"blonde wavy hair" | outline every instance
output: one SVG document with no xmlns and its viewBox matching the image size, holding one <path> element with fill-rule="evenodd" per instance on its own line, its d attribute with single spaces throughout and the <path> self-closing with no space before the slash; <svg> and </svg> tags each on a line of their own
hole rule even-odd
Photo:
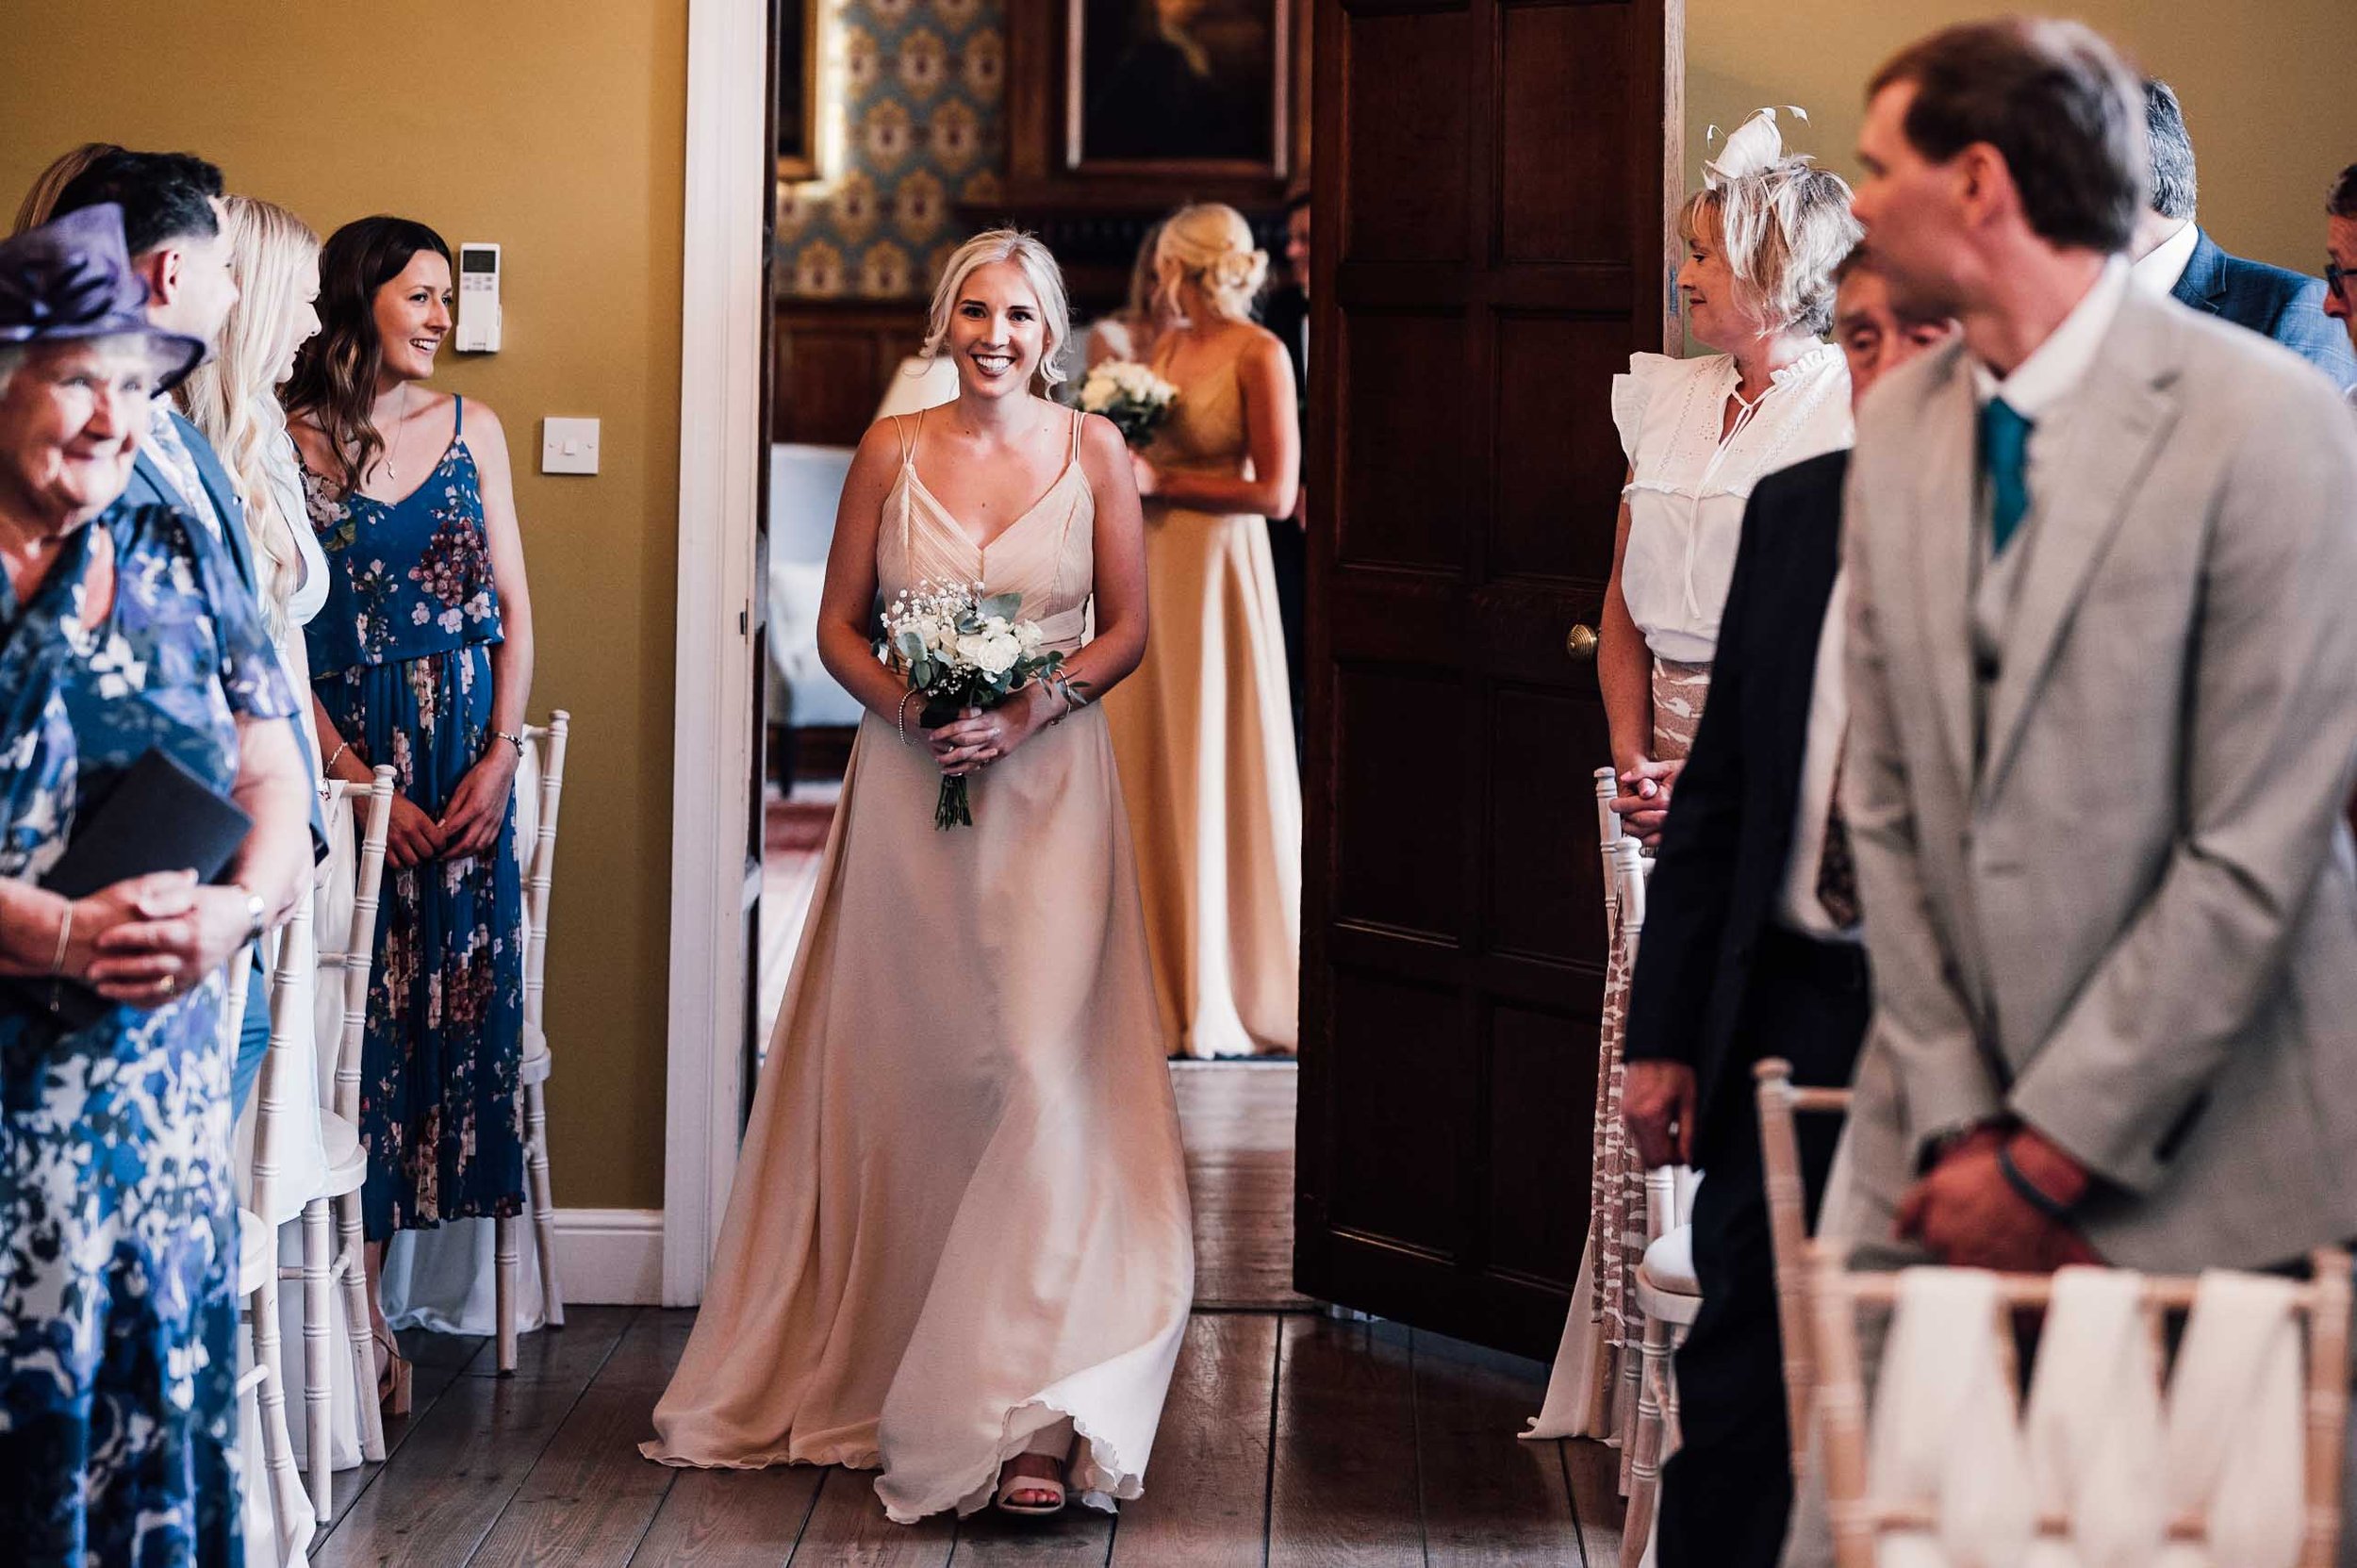
<svg viewBox="0 0 2357 1568">
<path fill-rule="evenodd" d="M 1773 328 L 1822 336 L 1832 325 L 1837 267 L 1860 239 L 1863 231 L 1851 212 L 1852 189 L 1838 175 L 1819 168 L 1805 154 L 1785 157 L 1691 195 L 1681 211 L 1678 233 L 1689 243 L 1704 234 L 1706 220 L 1717 230 L 1719 245 L 1745 302 Z"/>
<path fill-rule="evenodd" d="M 268 453 L 290 439 L 276 388 L 278 375 L 300 345 L 295 322 L 304 301 L 296 290 L 306 265 L 317 261 L 321 244 L 316 233 L 288 209 L 255 198 L 231 194 L 224 202 L 233 275 L 240 294 L 224 322 L 216 355 L 189 377 L 178 392 L 188 416 L 214 445 L 243 502 L 245 525 L 255 557 L 262 607 L 272 635 L 285 635 L 287 604 L 296 586 L 300 561 L 291 530 L 309 526 L 306 517 L 285 518 L 269 476 Z"/>
<path fill-rule="evenodd" d="M 1040 306 L 1046 334 L 1037 372 L 1046 386 L 1051 388 L 1066 378 L 1060 358 L 1071 334 L 1068 298 L 1061 271 L 1051 252 L 1034 236 L 1010 227 L 981 232 L 958 248 L 947 261 L 930 305 L 927 327 L 920 353 L 928 360 L 938 357 L 946 344 L 954 312 L 968 277 L 981 267 L 1002 262 L 1015 265 L 1030 284 Z"/>
<path fill-rule="evenodd" d="M 1180 302 L 1184 286 L 1194 283 L 1214 313 L 1227 321 L 1246 322 L 1266 280 L 1270 261 L 1265 251 L 1256 247 L 1250 226 L 1240 212 L 1225 204 L 1204 203 L 1183 206 L 1164 222 L 1156 247 L 1156 285 L 1153 302 L 1156 318 L 1168 322 L 1185 316 Z"/>
</svg>

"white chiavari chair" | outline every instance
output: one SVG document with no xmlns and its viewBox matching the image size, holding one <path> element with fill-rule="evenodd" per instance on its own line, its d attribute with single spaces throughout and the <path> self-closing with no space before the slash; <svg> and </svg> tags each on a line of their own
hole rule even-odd
<svg viewBox="0 0 2357 1568">
<path fill-rule="evenodd" d="M 1675 1395 L 1669 1362 L 1676 1341 L 1700 1311 L 1701 1296 L 1692 1263 L 1691 1230 L 1687 1218 L 1693 1185 L 1681 1170 L 1665 1166 L 1646 1174 L 1648 1247 L 1636 1274 L 1634 1293 L 1643 1322 L 1639 1362 L 1636 1414 L 1626 1457 L 1628 1498 L 1623 1538 L 1623 1560 L 1634 1567 L 1649 1550 L 1658 1498 L 1660 1465 L 1672 1446 L 1676 1419 Z M 1612 847 L 1624 961 L 1633 976 L 1645 921 L 1647 878 L 1652 865 L 1633 837 L 1622 836 Z"/>
<path fill-rule="evenodd" d="M 1811 1301 L 1820 1372 L 1817 1418 L 1821 1428 L 1827 1499 L 1838 1568 L 1875 1568 L 1887 1535 L 1937 1529 L 1939 1521 L 1920 1507 L 1887 1505 L 1872 1498 L 1869 1472 L 1868 1404 L 1859 1323 L 1860 1312 L 1891 1312 L 1901 1292 L 1900 1274 L 1851 1272 L 1835 1246 L 1811 1243 Z M 2342 1523 L 2341 1467 L 2349 1396 L 2350 1254 L 2341 1249 L 2321 1249 L 2311 1255 L 2311 1279 L 2297 1290 L 2294 1311 L 2304 1330 L 2303 1533 L 2299 1568 L 2332 1568 Z M 2143 1281 L 2143 1305 L 2154 1318 L 2191 1312 L 2200 1284 L 2197 1278 L 2151 1276 Z M 2044 1312 L 2053 1294 L 2051 1276 L 1998 1276 L 1998 1299 L 2016 1313 Z M 2180 1511 L 2160 1526 L 2172 1542 L 2205 1543 L 2209 1521 L 2197 1512 Z M 2047 1540 L 2069 1539 L 2069 1521 L 2045 1512 L 2036 1521 L 2036 1533 Z"/>
<path fill-rule="evenodd" d="M 1794 1086 L 1788 1061 L 1769 1057 L 1754 1067 L 1766 1199 L 1770 1224 L 1792 1464 L 1796 1478 L 1805 1471 L 1814 1412 L 1817 1362 L 1809 1304 L 1808 1235 L 1805 1190 L 1795 1121 L 1796 1113 L 1846 1116 L 1852 1100 L 1849 1089 Z"/>
<path fill-rule="evenodd" d="M 249 1423 L 260 1433 L 263 1466 L 247 1485 L 266 1499 L 276 1564 L 300 1563 L 315 1530 L 312 1510 L 293 1457 L 286 1412 L 275 1227 L 250 1206 L 239 1208 L 237 1287 L 252 1363 L 237 1379 L 241 1428 Z M 279 1156 L 288 1142 L 292 1118 L 306 1114 L 294 1088 L 301 1079 L 286 1070 L 286 1052 L 298 1038 L 290 1003 L 272 992 L 270 1046 L 257 1077 L 254 1162 L 250 1183 L 256 1202 L 267 1202 Z M 224 1048 L 234 1062 L 251 987 L 254 950 L 242 946 L 228 964 L 221 1031 Z M 249 1519 L 256 1511 L 250 1499 L 243 1499 Z M 294 946 L 282 934 L 282 956 Z"/>
<path fill-rule="evenodd" d="M 1607 936 L 1613 931 L 1618 910 L 1618 877 L 1613 859 L 1613 846 L 1624 836 L 1618 815 L 1612 811 L 1609 803 L 1618 794 L 1617 776 L 1613 768 L 1607 767 L 1594 769 L 1593 783 L 1598 826 L 1602 884 Z"/>
<path fill-rule="evenodd" d="M 351 821 L 353 890 L 348 925 L 323 933 L 316 944 L 321 991 L 338 999 L 327 1105 L 320 1113 L 328 1176 L 305 1207 L 303 1262 L 306 1342 L 316 1333 L 325 1355 L 330 1292 L 340 1283 L 357 1397 L 362 1459 L 381 1462 L 386 1453 L 371 1333 L 361 1197 L 367 1175 L 367 1152 L 359 1134 L 362 1054 L 393 784 L 391 767 L 378 766 L 369 785 L 330 781 L 328 809 L 331 834 Z M 332 1515 L 332 1459 L 324 1411 L 309 1427 L 306 1451 L 314 1502 L 321 1522 Z M 341 896 L 325 900 L 329 909 L 341 913 Z M 406 1404 L 403 1391 L 396 1390 L 396 1409 Z"/>
<path fill-rule="evenodd" d="M 523 728 L 525 761 L 518 775 L 519 805 L 530 792 L 528 823 L 519 811 L 519 827 L 530 827 L 530 847 L 519 846 L 524 860 L 523 1043 L 519 1077 L 529 1195 L 546 1325 L 553 1329 L 564 1326 L 563 1296 L 555 1264 L 552 1195 L 545 1119 L 545 1085 L 553 1067 L 545 1032 L 545 961 L 553 861 L 569 728 L 569 712 L 554 710 L 548 725 Z M 497 1367 L 504 1375 L 516 1368 L 520 1287 L 519 1217 L 510 1215 L 497 1220 Z"/>
</svg>

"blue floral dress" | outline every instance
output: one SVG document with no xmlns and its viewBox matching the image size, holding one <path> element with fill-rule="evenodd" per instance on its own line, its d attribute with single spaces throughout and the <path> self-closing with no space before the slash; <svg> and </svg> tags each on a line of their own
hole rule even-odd
<svg viewBox="0 0 2357 1568">
<path fill-rule="evenodd" d="M 371 1156 L 363 1203 L 366 1236 L 381 1241 L 399 1229 L 432 1229 L 448 1219 L 516 1214 L 522 1209 L 523 1164 L 519 1092 L 522 910 L 511 798 L 492 853 L 387 871 L 363 1047 L 360 1133 Z M 476 466 L 463 437 L 463 399 L 452 441 L 434 471 L 409 497 L 388 504 L 305 473 L 308 512 L 329 564 L 328 602 L 305 629 L 314 687 L 341 736 L 371 765 L 390 764 L 399 791 L 437 820 L 465 775 L 493 743 L 491 647 L 503 636 Z"/>
<path fill-rule="evenodd" d="M 220 1038 L 224 982 L 219 970 L 178 1000 L 150 1013 L 123 1007 L 69 1034 L 20 991 L 0 993 L 0 1559 L 13 1565 L 234 1565 L 241 1561 L 235 1433 L 237 1222 L 231 1166 L 230 1058 Z M 62 854 L 77 816 L 149 749 L 162 750 L 225 794 L 238 775 L 237 717 L 286 718 L 294 699 L 254 606 L 219 545 L 169 506 L 123 509 L 75 532 L 32 600 L 23 605 L 0 577 L 0 876 L 38 881 Z M 100 627 L 82 626 L 94 540 L 104 529 L 115 544 L 115 601 Z"/>
</svg>

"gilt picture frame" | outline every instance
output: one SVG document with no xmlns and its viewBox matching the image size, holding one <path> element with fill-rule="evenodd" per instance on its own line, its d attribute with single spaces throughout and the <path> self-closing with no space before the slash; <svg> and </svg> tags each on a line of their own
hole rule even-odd
<svg viewBox="0 0 2357 1568">
<path fill-rule="evenodd" d="M 1065 0 L 1063 171 L 1073 176 L 1113 174 L 1282 180 L 1290 174 L 1294 6 L 1288 0 Z"/>
</svg>

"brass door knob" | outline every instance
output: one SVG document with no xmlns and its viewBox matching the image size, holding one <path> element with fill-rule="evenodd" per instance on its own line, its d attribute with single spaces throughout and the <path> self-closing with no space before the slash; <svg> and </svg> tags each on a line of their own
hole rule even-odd
<svg viewBox="0 0 2357 1568">
<path fill-rule="evenodd" d="M 1594 659 L 1598 643 L 1598 636 L 1594 628 L 1585 623 L 1576 623 L 1570 628 L 1565 639 L 1565 652 L 1574 660 L 1579 662 L 1591 662 Z"/>
</svg>

